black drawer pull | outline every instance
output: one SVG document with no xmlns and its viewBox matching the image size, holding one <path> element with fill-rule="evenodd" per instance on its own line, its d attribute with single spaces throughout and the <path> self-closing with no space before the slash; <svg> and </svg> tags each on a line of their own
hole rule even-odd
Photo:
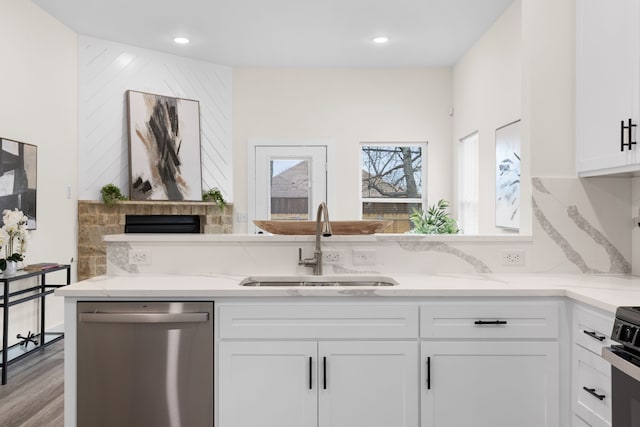
<svg viewBox="0 0 640 427">
<path fill-rule="evenodd" d="M 323 357 L 323 389 L 326 390 L 327 388 L 327 358 L 325 357 Z"/>
<path fill-rule="evenodd" d="M 585 386 L 583 389 L 593 396 L 602 401 L 607 396 L 599 394 L 595 392 L 595 388 L 589 388 Z"/>
<path fill-rule="evenodd" d="M 593 338 L 599 341 L 604 341 L 606 337 L 597 335 L 595 331 L 591 331 L 583 330 L 584 333 Z"/>
<path fill-rule="evenodd" d="M 431 364 L 430 357 L 427 357 L 426 365 L 427 371 L 427 379 L 426 377 L 427 385 L 427 390 L 430 390 L 431 388 Z"/>
<path fill-rule="evenodd" d="M 313 387 L 312 378 L 312 374 L 313 358 L 311 357 L 308 358 L 309 364 L 309 383 L 308 387 L 310 391 Z"/>
<path fill-rule="evenodd" d="M 507 323 L 508 322 L 504 320 L 486 321 L 480 320 L 476 320 L 474 323 L 474 324 L 479 325 L 506 325 Z"/>
</svg>

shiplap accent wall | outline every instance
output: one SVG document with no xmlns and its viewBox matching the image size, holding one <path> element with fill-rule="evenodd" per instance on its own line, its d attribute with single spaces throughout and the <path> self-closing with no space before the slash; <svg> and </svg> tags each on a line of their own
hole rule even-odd
<svg viewBox="0 0 640 427">
<path fill-rule="evenodd" d="M 126 105 L 126 90 L 135 90 L 169 96 L 198 100 L 200 104 L 200 113 L 203 189 L 218 187 L 228 201 L 232 201 L 233 190 L 232 185 L 232 68 L 85 36 L 79 36 L 79 200 L 96 200 L 100 198 L 100 190 L 105 184 L 115 183 L 127 194 L 129 187 L 128 148 Z"/>
</svg>

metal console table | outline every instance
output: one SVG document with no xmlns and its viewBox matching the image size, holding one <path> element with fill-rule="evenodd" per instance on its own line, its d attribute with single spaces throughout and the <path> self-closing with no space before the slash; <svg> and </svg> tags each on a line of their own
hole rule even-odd
<svg viewBox="0 0 640 427">
<path fill-rule="evenodd" d="M 53 293 L 56 289 L 70 284 L 71 276 L 70 265 L 61 264 L 56 266 L 37 271 L 18 271 L 15 275 L 7 276 L 0 275 L 0 282 L 3 286 L 3 293 L 0 302 L 0 307 L 3 311 L 2 349 L 1 354 L 2 362 L 0 366 L 2 369 L 1 384 L 5 385 L 7 381 L 7 369 L 9 365 L 25 357 L 35 351 L 40 350 L 64 337 L 64 332 L 45 332 L 45 302 L 46 296 Z M 25 342 L 8 346 L 9 313 L 9 307 L 29 301 L 40 298 L 40 334 L 24 336 Z M 10 283 L 33 277 L 40 277 L 39 284 L 11 292 Z M 66 269 L 66 284 L 47 284 L 45 275 Z M 35 343 L 34 347 L 28 349 L 30 343 Z M 15 297 L 26 294 L 31 294 L 16 299 Z"/>
</svg>

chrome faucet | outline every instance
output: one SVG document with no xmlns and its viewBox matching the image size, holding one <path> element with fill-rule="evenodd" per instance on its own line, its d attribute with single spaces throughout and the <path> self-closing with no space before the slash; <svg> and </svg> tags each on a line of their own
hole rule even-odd
<svg viewBox="0 0 640 427">
<path fill-rule="evenodd" d="M 298 265 L 302 265 L 308 267 L 313 267 L 313 275 L 322 275 L 322 262 L 321 239 L 321 235 L 325 237 L 329 237 L 332 235 L 332 231 L 329 219 L 328 209 L 325 202 L 322 202 L 318 207 L 316 218 L 316 227 L 314 257 L 303 259 L 302 256 L 302 248 L 299 248 L 299 256 Z M 323 220 L 321 226 L 321 214 L 323 214 Z"/>
</svg>

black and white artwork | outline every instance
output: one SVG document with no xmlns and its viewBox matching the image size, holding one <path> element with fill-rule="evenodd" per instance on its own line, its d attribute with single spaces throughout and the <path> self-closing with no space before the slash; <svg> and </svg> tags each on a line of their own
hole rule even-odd
<svg viewBox="0 0 640 427">
<path fill-rule="evenodd" d="M 134 91 L 129 90 L 127 94 L 129 138 L 130 200 L 201 201 L 202 196 L 200 124 L 199 101 L 171 97 Z"/>
<path fill-rule="evenodd" d="M 520 224 L 520 175 L 521 153 L 521 143 L 520 120 L 506 125 L 496 130 L 496 227 L 515 230 L 519 230 Z"/>
<path fill-rule="evenodd" d="M 37 146 L 8 139 L 0 138 L 0 225 L 2 225 L 2 212 L 6 209 L 13 210 L 17 208 L 23 212 L 28 218 L 27 229 L 32 230 L 36 229 L 36 204 L 37 182 Z"/>
</svg>

